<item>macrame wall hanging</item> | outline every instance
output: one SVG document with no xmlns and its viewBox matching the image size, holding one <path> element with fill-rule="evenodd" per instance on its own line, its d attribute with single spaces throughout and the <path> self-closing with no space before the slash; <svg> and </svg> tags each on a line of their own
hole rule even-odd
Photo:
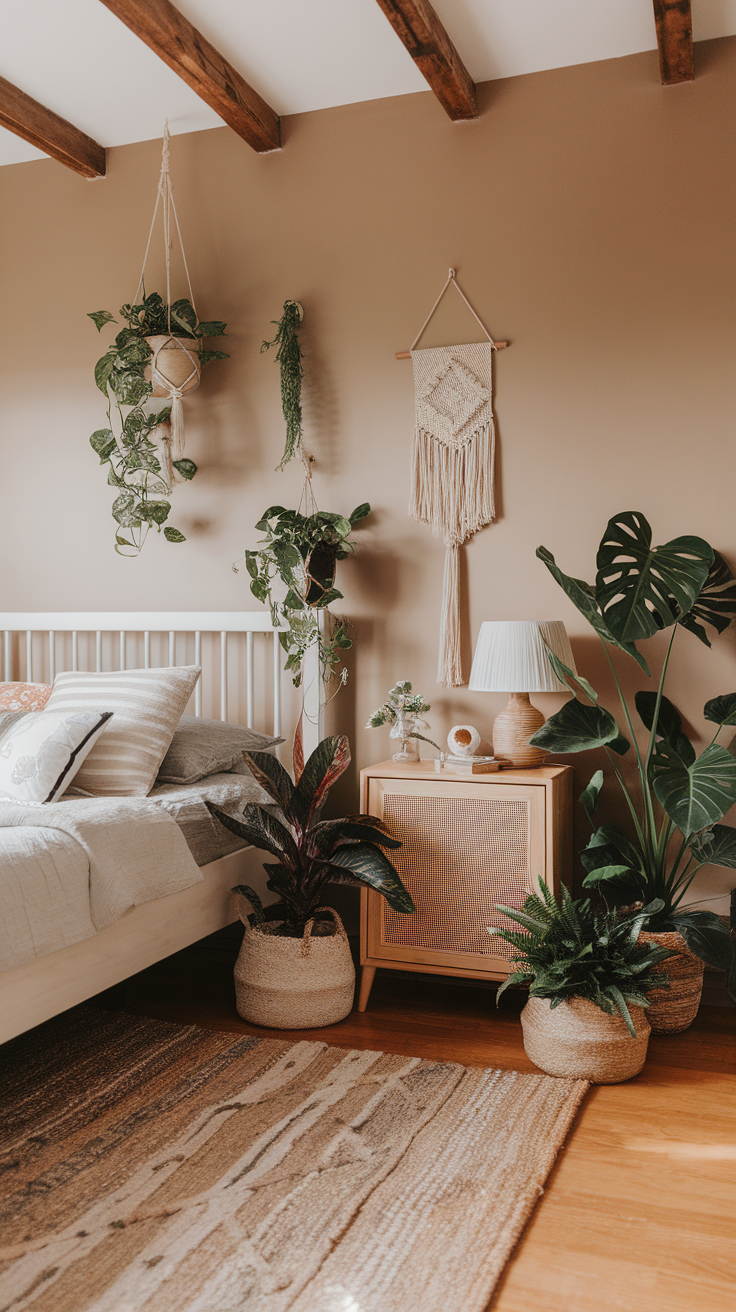
<svg viewBox="0 0 736 1312">
<path fill-rule="evenodd" d="M 150 376 L 153 397 L 165 398 L 171 402 L 170 432 L 163 436 L 164 475 L 170 487 L 180 478 L 173 463 L 184 458 L 185 446 L 183 396 L 198 388 L 201 377 L 201 352 L 198 337 L 176 335 L 176 329 L 196 332 L 198 317 L 174 199 L 170 170 L 170 135 L 167 121 L 164 131 L 161 168 L 153 216 L 140 277 L 133 303 L 137 302 L 141 289 L 145 293 L 145 271 L 159 207 L 162 211 L 166 280 L 166 333 L 148 336 L 146 340 L 151 349 Z M 171 305 L 171 258 L 173 238 L 172 215 L 186 277 L 190 304 L 194 313 L 193 323 L 183 318 L 177 325 L 177 304 Z"/>
<path fill-rule="evenodd" d="M 410 350 L 415 381 L 415 427 L 410 515 L 431 527 L 433 535 L 444 539 L 446 550 L 443 586 L 438 671 L 438 683 L 443 686 L 460 686 L 463 682 L 461 657 L 458 550 L 476 532 L 494 520 L 494 435 L 492 352 L 507 343 L 495 343 L 458 284 L 451 268 L 446 282 Z M 487 342 L 423 349 L 415 349 L 450 284 L 454 285 L 487 337 Z"/>
</svg>

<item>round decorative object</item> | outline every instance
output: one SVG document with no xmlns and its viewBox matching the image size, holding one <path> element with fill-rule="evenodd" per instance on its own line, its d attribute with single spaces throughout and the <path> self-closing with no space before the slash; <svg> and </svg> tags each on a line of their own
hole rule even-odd
<svg viewBox="0 0 736 1312">
<path fill-rule="evenodd" d="M 349 1014 L 353 1007 L 355 972 L 347 936 L 339 915 L 332 908 L 318 908 L 329 911 L 335 922 L 335 933 L 329 937 L 313 935 L 314 919 L 308 920 L 303 939 L 280 937 L 276 934 L 281 922 L 269 922 L 252 928 L 246 924 L 244 938 L 234 971 L 237 1010 L 240 1016 L 251 1023 L 278 1029 L 316 1028 L 336 1023 Z"/>
<path fill-rule="evenodd" d="M 678 932 L 644 932 L 639 934 L 639 942 L 652 943 L 677 953 L 662 963 L 662 968 L 669 975 L 669 987 L 650 990 L 650 1005 L 646 1013 L 653 1033 L 658 1034 L 683 1032 L 689 1027 L 697 1014 L 703 987 L 704 963 L 688 949 L 683 937 Z"/>
<path fill-rule="evenodd" d="M 611 1084 L 625 1081 L 639 1074 L 645 1062 L 650 1032 L 650 1027 L 643 1007 L 628 1005 L 637 1038 L 633 1038 L 619 1014 L 609 1015 L 587 999 L 575 997 L 552 1009 L 549 999 L 530 997 L 521 1014 L 525 1051 L 532 1062 L 548 1074 L 559 1077 L 587 1080 L 595 1084 Z"/>
<path fill-rule="evenodd" d="M 196 389 L 200 382 L 201 366 L 197 351 L 197 342 L 191 338 L 176 337 L 165 335 L 151 335 L 145 339 L 153 354 L 151 362 L 146 368 L 145 376 L 152 384 L 152 397 L 171 398 L 173 390 L 179 391 L 182 395 Z"/>
<path fill-rule="evenodd" d="M 456 725 L 450 731 L 447 738 L 447 744 L 451 754 L 457 757 L 469 757 L 475 755 L 480 744 L 481 736 L 475 727 L 470 725 Z"/>
</svg>

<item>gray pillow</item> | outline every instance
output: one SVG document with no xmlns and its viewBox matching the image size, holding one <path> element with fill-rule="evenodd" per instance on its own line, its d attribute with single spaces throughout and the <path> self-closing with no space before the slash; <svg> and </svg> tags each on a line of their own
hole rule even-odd
<svg viewBox="0 0 736 1312">
<path fill-rule="evenodd" d="M 242 763 L 242 751 L 264 751 L 284 741 L 282 738 L 265 735 L 243 726 L 222 721 L 183 715 L 174 733 L 171 743 L 158 772 L 157 784 L 186 784 L 195 783 L 213 774 L 231 771 Z"/>
</svg>

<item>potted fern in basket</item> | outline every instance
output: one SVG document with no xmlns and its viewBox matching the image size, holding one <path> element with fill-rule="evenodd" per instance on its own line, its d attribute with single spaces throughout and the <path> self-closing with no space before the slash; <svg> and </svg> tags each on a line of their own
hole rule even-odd
<svg viewBox="0 0 736 1312">
<path fill-rule="evenodd" d="M 667 948 L 638 941 L 642 927 L 663 908 L 660 901 L 625 917 L 615 912 L 595 913 L 588 899 L 575 901 L 563 885 L 559 902 L 542 880 L 539 894 L 529 895 L 521 911 L 502 906 L 496 908 L 522 927 L 523 932 L 488 926 L 488 933 L 502 938 L 516 949 L 511 961 L 517 968 L 498 989 L 496 1002 L 509 986 L 527 984 L 530 996 L 521 1014 L 525 1049 L 532 1062 L 551 1075 L 589 1080 L 595 1083 L 617 1083 L 633 1077 L 644 1067 L 650 1031 L 645 1013 L 653 985 L 666 986 L 667 976 L 656 968 L 673 954 Z"/>
<path fill-rule="evenodd" d="M 245 936 L 235 969 L 237 1008 L 243 1018 L 257 1024 L 286 1029 L 319 1027 L 337 1022 L 349 1013 L 353 1004 L 355 973 L 347 937 L 337 911 L 323 905 L 326 886 L 332 883 L 371 887 L 382 893 L 394 910 L 411 914 L 415 906 L 384 850 L 401 847 L 379 818 L 366 814 L 326 820 L 319 819 L 331 785 L 342 775 L 352 759 L 346 736 L 324 738 L 304 765 L 299 734 L 294 749 L 295 783 L 275 756 L 259 752 L 242 754 L 252 773 L 280 810 L 280 818 L 260 804 L 248 804 L 239 818 L 208 802 L 209 810 L 228 830 L 275 857 L 275 862 L 264 863 L 268 888 L 279 896 L 277 921 L 267 921 L 260 897 L 250 886 L 240 885 L 233 890 L 248 899 L 254 911 L 245 920 Z"/>
</svg>

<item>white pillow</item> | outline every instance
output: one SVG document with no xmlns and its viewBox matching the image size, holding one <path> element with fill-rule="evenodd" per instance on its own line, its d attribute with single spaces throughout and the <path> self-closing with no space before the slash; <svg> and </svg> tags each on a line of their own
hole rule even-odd
<svg viewBox="0 0 736 1312">
<path fill-rule="evenodd" d="M 74 778 L 111 718 L 111 712 L 85 711 L 74 713 L 44 710 L 39 712 L 20 712 L 4 715 L 0 724 L 0 802 L 37 806 L 58 800 Z"/>
<path fill-rule="evenodd" d="M 103 705 L 114 712 L 114 724 L 102 740 L 94 746 L 75 781 L 79 788 L 97 796 L 145 796 L 150 791 L 181 715 L 191 695 L 200 673 L 198 665 L 166 668 L 128 670 L 105 673 L 87 672 L 63 672 L 56 677 L 46 711 L 76 712 Z"/>
</svg>

